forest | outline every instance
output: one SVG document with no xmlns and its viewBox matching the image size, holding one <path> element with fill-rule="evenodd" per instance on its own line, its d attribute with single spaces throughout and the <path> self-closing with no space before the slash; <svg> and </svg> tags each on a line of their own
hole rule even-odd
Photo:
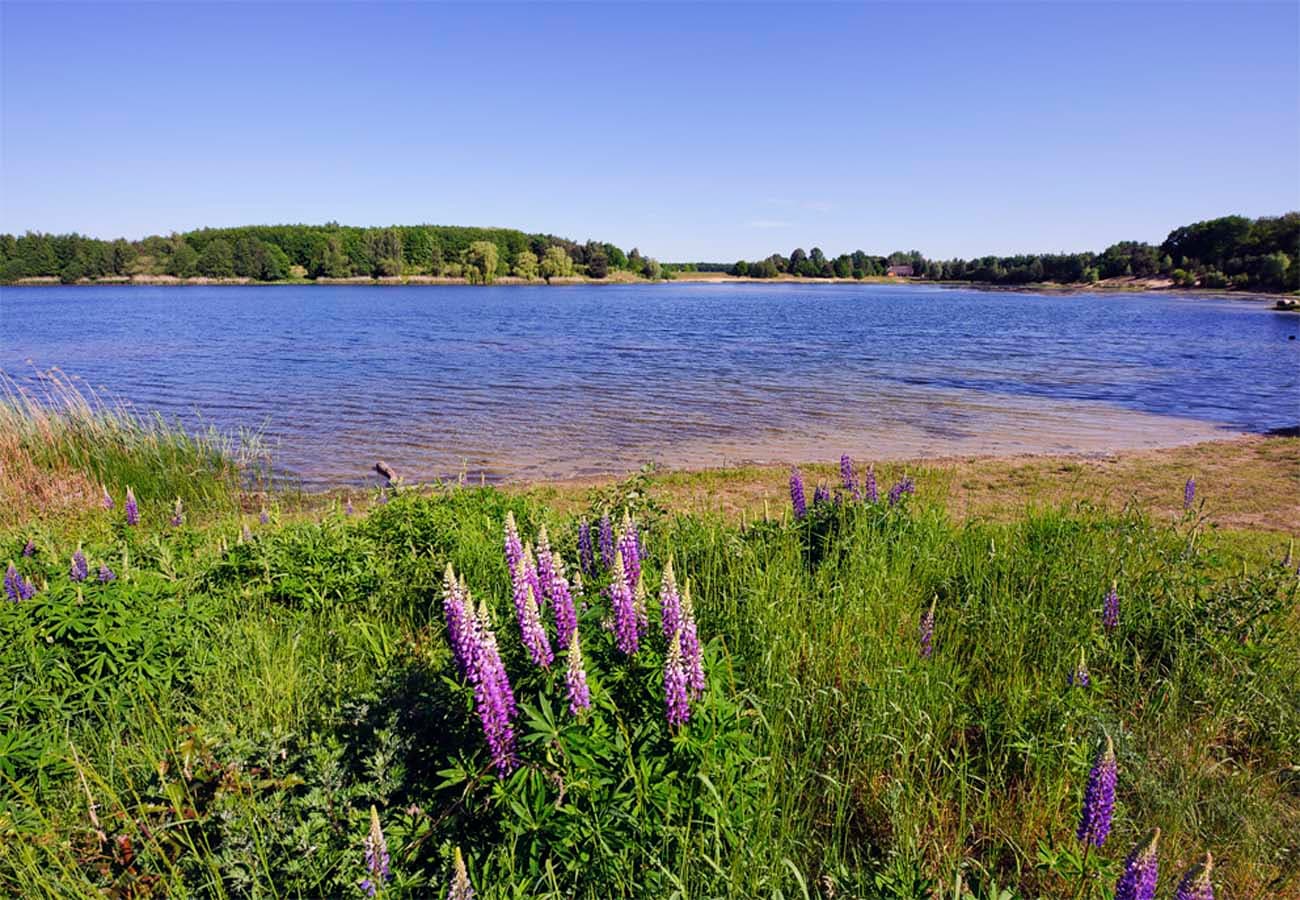
<svg viewBox="0 0 1300 900">
<path fill-rule="evenodd" d="M 528 279 L 574 276 L 602 279 L 617 271 L 654 279 L 662 275 L 659 263 L 634 249 L 627 253 L 613 244 L 591 240 L 581 243 L 547 234 L 531 234 L 512 229 L 422 225 L 363 228 L 330 223 L 323 226 L 297 225 L 255 226 L 198 230 L 137 240 L 102 240 L 75 234 L 56 235 L 32 232 L 19 236 L 0 234 L 0 281 L 11 283 L 26 278 L 57 278 L 64 283 L 145 276 L 240 278 L 263 282 L 304 279 L 413 276 L 462 277 L 474 283 L 489 283 L 498 277 L 513 276 Z"/>
<path fill-rule="evenodd" d="M 1300 211 L 1254 219 L 1233 215 L 1175 228 L 1159 246 L 1137 241 L 1121 241 L 1100 252 L 988 256 L 972 259 L 929 259 L 916 250 L 875 257 L 860 250 L 830 258 L 815 246 L 809 253 L 798 247 L 787 257 L 777 253 L 758 261 L 737 261 L 733 266 L 697 263 L 684 267 L 696 271 L 724 271 L 753 278 L 775 278 L 784 275 L 832 278 L 862 278 L 885 275 L 891 265 L 911 265 L 915 277 L 938 281 L 963 281 L 1007 285 L 1038 283 L 1085 284 L 1116 277 L 1170 277 L 1178 286 L 1283 291 L 1300 290 L 1300 266 L 1295 262 L 1300 251 Z"/>
</svg>

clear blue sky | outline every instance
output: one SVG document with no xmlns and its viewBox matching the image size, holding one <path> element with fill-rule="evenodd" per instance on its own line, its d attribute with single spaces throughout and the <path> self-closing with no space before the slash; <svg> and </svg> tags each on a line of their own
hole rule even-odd
<svg viewBox="0 0 1300 900">
<path fill-rule="evenodd" d="M 1173 226 L 1226 213 L 1273 214 L 1300 207 L 1300 5 L 1243 3 L 788 6 L 248 4 L 2 4 L 0 231 L 37 230 L 134 237 L 201 226 L 280 222 L 495 224 L 615 242 L 666 259 L 734 260 L 818 245 L 826 251 L 917 249 L 934 256 L 1101 248 L 1119 239 L 1160 240 Z"/>
</svg>

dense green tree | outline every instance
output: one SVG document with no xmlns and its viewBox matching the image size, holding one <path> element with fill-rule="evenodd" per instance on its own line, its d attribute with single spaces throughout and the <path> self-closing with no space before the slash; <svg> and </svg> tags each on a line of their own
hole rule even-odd
<svg viewBox="0 0 1300 900">
<path fill-rule="evenodd" d="M 233 249 L 230 243 L 223 238 L 217 238 L 208 242 L 200 253 L 198 261 L 198 271 L 201 275 L 212 278 L 230 277 L 235 275 Z"/>
<path fill-rule="evenodd" d="M 547 248 L 541 261 L 540 266 L 541 275 L 549 284 L 552 278 L 572 275 L 574 270 L 573 261 L 564 249 L 558 246 L 552 246 Z"/>
<path fill-rule="evenodd" d="M 531 280 L 537 278 L 539 274 L 539 259 L 531 250 L 523 250 L 516 256 L 513 271 L 514 276 Z"/>
<path fill-rule="evenodd" d="M 337 234 L 319 235 L 319 239 L 314 247 L 306 267 L 311 278 L 342 278 L 351 274 L 350 263 L 344 251 L 341 238 Z"/>
<path fill-rule="evenodd" d="M 609 260 L 603 245 L 589 241 L 585 249 L 586 273 L 590 278 L 603 279 L 608 275 L 609 267 Z"/>
<path fill-rule="evenodd" d="M 198 273 L 199 259 L 198 252 L 186 241 L 178 238 L 172 247 L 167 262 L 167 273 L 180 278 L 192 277 Z"/>
<path fill-rule="evenodd" d="M 499 253 L 497 245 L 490 241 L 480 240 L 472 242 L 461 254 L 462 270 L 465 278 L 473 284 L 489 284 L 496 278 Z"/>
</svg>

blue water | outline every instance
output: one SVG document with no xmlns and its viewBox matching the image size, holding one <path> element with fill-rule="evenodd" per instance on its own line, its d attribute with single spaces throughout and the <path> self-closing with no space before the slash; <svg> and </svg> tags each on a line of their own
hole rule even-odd
<svg viewBox="0 0 1300 900">
<path fill-rule="evenodd" d="M 572 475 L 623 468 L 649 458 L 688 465 L 765 458 L 837 457 L 841 448 L 880 455 L 1093 446 L 1120 432 L 1150 444 L 1177 430 L 1169 416 L 1231 430 L 1267 430 L 1300 421 L 1300 320 L 1258 301 L 1187 295 L 1041 295 L 885 285 L 682 284 L 612 286 L 394 287 L 345 286 L 4 288 L 0 293 L 0 370 L 30 386 L 36 371 L 56 367 L 110 397 L 187 421 L 261 430 L 276 449 L 278 465 L 310 484 L 357 482 L 380 457 L 411 478 L 484 473 L 489 477 Z"/>
</svg>

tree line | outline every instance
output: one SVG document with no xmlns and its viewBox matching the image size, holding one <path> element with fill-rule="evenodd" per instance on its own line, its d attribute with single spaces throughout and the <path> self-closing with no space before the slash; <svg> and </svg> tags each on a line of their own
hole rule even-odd
<svg viewBox="0 0 1300 900">
<path fill-rule="evenodd" d="M 1241 216 L 1226 216 L 1174 229 L 1160 246 L 1136 241 L 1119 242 L 1098 253 L 1028 254 L 945 260 L 928 259 L 916 250 L 875 257 L 859 250 L 829 258 L 816 246 L 809 253 L 798 247 L 788 257 L 777 254 L 755 261 L 741 260 L 731 265 L 696 263 L 673 266 L 676 270 L 719 271 L 754 278 L 775 278 L 785 274 L 816 278 L 862 278 L 886 275 L 891 266 L 911 266 L 913 276 L 938 281 L 963 281 L 1008 285 L 1050 282 L 1065 284 L 1092 283 L 1106 278 L 1167 276 L 1180 286 L 1288 291 L 1300 289 L 1300 213 L 1292 212 L 1280 216 L 1252 219 Z"/>
<path fill-rule="evenodd" d="M 138 276 L 241 278 L 267 282 L 296 279 L 411 276 L 463 277 L 472 283 L 489 283 L 499 277 L 550 278 L 579 275 L 602 280 L 617 271 L 653 279 L 664 277 L 660 264 L 635 248 L 626 253 L 616 245 L 592 240 L 581 243 L 547 234 L 530 234 L 512 229 L 422 225 L 367 228 L 328 224 L 323 226 L 289 225 L 205 229 L 138 240 L 102 240 L 75 234 L 56 235 L 34 232 L 0 235 L 0 282 L 56 277 L 65 282 Z"/>
</svg>

